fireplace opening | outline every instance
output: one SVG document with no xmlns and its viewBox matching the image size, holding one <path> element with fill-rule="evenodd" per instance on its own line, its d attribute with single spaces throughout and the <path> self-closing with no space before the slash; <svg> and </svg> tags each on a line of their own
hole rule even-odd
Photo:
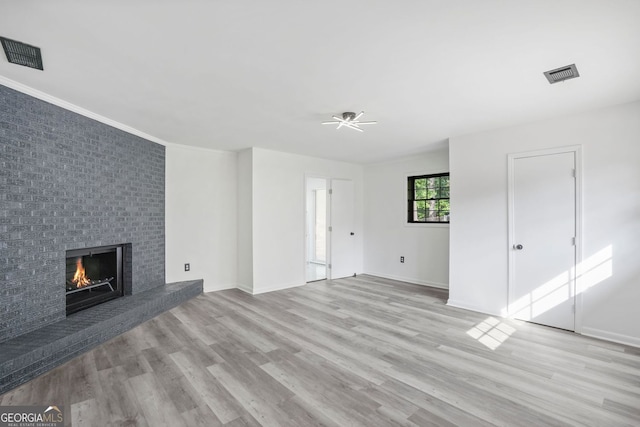
<svg viewBox="0 0 640 427">
<path fill-rule="evenodd" d="M 67 315 L 124 295 L 123 270 L 123 253 L 124 245 L 106 246 L 73 250 L 66 252 L 66 279 L 65 283 L 66 297 L 66 311 Z"/>
</svg>

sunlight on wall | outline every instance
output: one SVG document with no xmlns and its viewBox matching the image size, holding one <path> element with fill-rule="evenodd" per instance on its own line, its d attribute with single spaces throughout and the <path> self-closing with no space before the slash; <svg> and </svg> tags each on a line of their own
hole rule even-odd
<svg viewBox="0 0 640 427">
<path fill-rule="evenodd" d="M 531 292 L 512 303 L 506 308 L 502 310 L 502 315 L 516 317 L 523 320 L 531 320 L 543 313 L 596 285 L 613 275 L 612 256 L 613 258 L 612 245 L 609 245 L 582 262 L 574 269 L 564 272 L 545 283 Z M 574 294 L 572 283 L 575 276 L 576 291 Z"/>
<path fill-rule="evenodd" d="M 467 331 L 467 334 L 494 351 L 499 346 L 517 330 L 509 325 L 493 317 L 489 317 Z"/>
<path fill-rule="evenodd" d="M 558 275 L 508 306 L 501 311 L 503 317 L 516 317 L 522 320 L 530 320 L 558 305 L 613 276 L 613 250 L 611 244 L 580 263 L 575 268 Z M 514 333 L 516 329 L 493 317 L 488 318 L 468 330 L 467 334 L 492 350 L 496 349 Z M 575 278 L 576 292 L 573 292 L 573 278 Z"/>
<path fill-rule="evenodd" d="M 576 267 L 577 279 L 577 294 L 581 293 L 603 281 L 613 276 L 613 257 L 612 244 L 603 249 L 582 262 Z"/>
</svg>

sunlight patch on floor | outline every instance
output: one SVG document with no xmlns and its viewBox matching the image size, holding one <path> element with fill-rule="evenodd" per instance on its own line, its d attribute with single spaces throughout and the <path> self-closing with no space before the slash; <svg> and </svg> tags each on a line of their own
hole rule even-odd
<svg viewBox="0 0 640 427">
<path fill-rule="evenodd" d="M 516 330 L 515 328 L 493 317 L 489 317 L 467 331 L 467 334 L 492 350 L 494 350 L 507 340 Z"/>
</svg>

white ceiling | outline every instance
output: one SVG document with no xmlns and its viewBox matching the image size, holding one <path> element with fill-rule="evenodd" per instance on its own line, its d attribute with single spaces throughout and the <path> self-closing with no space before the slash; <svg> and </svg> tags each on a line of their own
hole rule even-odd
<svg viewBox="0 0 640 427">
<path fill-rule="evenodd" d="M 43 48 L 44 72 L 10 64 L 0 53 L 0 75 L 168 142 L 233 151 L 253 146 L 366 164 L 422 151 L 445 144 L 447 137 L 523 123 L 640 99 L 640 0 L 450 0 L 325 0 L 316 2 L 296 0 L 136 0 L 18 1 L 0 0 L 0 35 Z M 319 124 L 336 113 L 365 110 L 362 120 L 378 120 L 363 133 Z M 550 86 L 542 72 L 575 62 L 582 77 Z"/>
</svg>

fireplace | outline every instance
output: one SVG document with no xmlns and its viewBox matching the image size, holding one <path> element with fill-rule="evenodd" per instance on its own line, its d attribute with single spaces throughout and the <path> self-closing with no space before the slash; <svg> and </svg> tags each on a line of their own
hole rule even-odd
<svg viewBox="0 0 640 427">
<path fill-rule="evenodd" d="M 66 311 L 67 315 L 124 295 L 123 262 L 128 245 L 113 245 L 66 251 L 66 279 L 65 283 L 66 297 Z"/>
</svg>

